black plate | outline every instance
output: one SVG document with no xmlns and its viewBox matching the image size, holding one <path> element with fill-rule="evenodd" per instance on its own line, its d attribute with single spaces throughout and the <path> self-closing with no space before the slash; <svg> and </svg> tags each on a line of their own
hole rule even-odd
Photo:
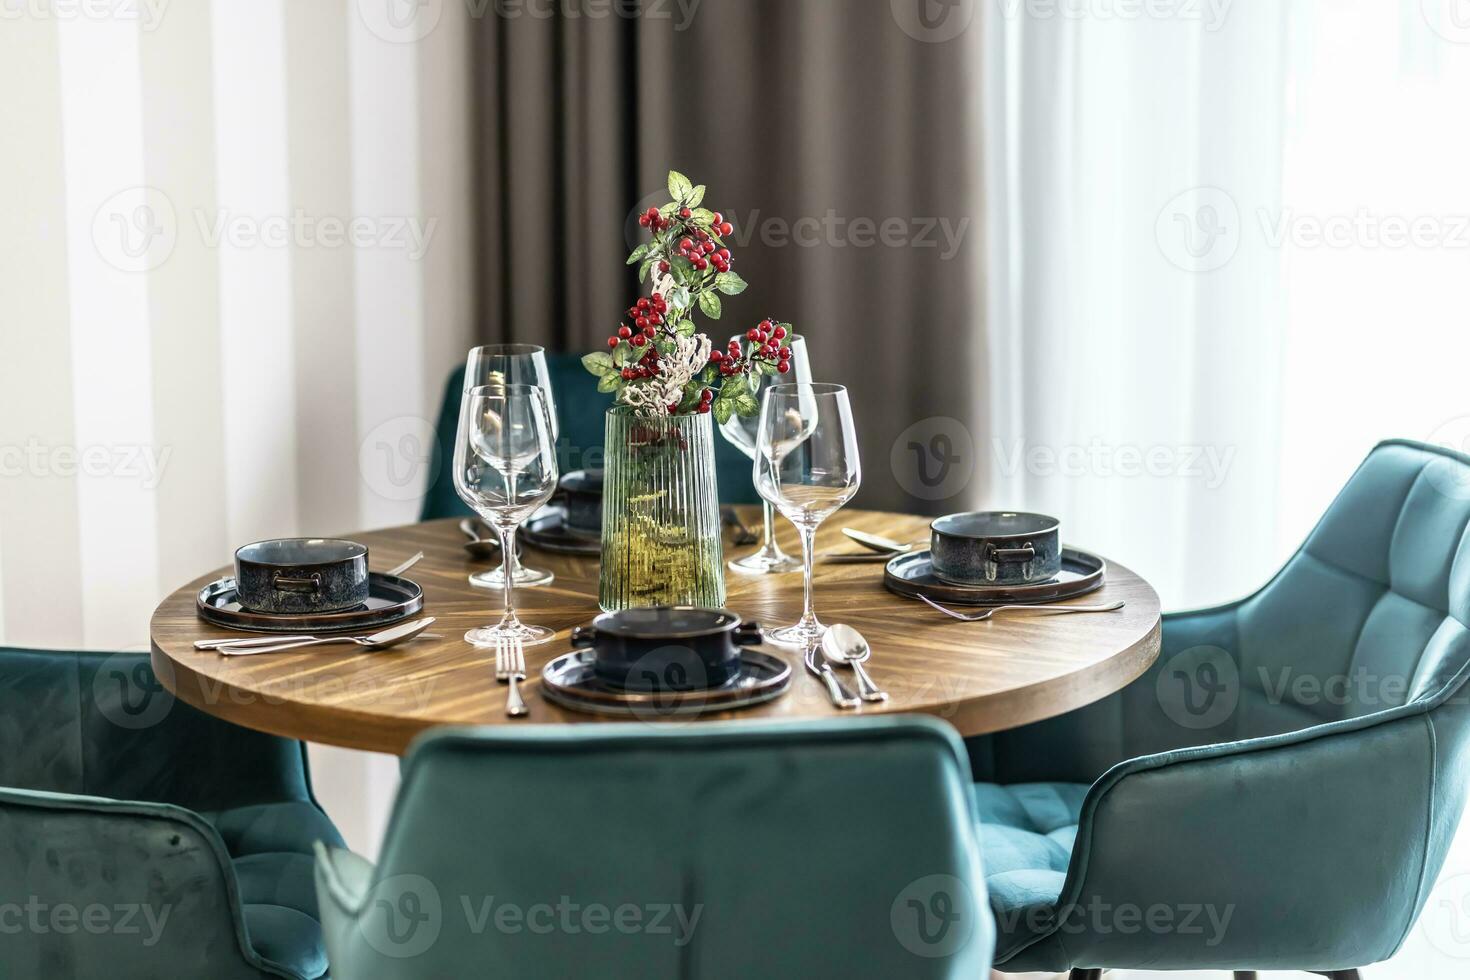
<svg viewBox="0 0 1470 980">
<path fill-rule="evenodd" d="M 1028 585 L 955 585 L 944 582 L 933 575 L 929 550 L 909 552 L 894 558 L 885 567 L 884 586 L 896 594 L 913 597 L 921 595 L 936 601 L 965 605 L 1040 604 L 1078 597 L 1100 589 L 1106 579 L 1106 562 L 1100 557 L 1075 548 L 1063 548 L 1062 571 L 1056 578 L 1040 583 Z"/>
<path fill-rule="evenodd" d="M 639 693 L 610 687 L 597 680 L 593 673 L 593 651 L 576 651 L 554 659 L 543 668 L 540 690 L 546 700 L 570 709 L 595 714 L 641 718 L 652 720 L 668 717 L 686 717 L 741 708 L 773 700 L 789 690 L 793 671 L 782 658 L 757 650 L 745 649 L 742 654 L 743 671 L 735 680 L 721 687 L 688 692 Z"/>
<path fill-rule="evenodd" d="M 600 535 L 592 535 L 570 529 L 565 525 L 565 511 L 558 507 L 548 507 L 539 512 L 523 524 L 518 533 L 518 539 L 528 545 L 548 552 L 581 556 L 600 557 L 601 551 Z"/>
<path fill-rule="evenodd" d="M 238 602 L 234 578 L 228 577 L 212 582 L 200 591 L 195 601 L 198 617 L 219 626 L 242 631 L 273 633 L 309 633 L 314 634 L 382 628 L 416 615 L 423 607 L 423 593 L 419 585 L 406 578 L 369 572 L 370 595 L 365 605 L 339 612 L 307 614 L 276 614 L 253 612 L 242 608 Z"/>
</svg>

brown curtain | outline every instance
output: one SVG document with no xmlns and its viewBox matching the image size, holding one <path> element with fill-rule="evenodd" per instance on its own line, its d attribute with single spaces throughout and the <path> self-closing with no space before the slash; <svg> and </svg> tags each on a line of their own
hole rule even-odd
<svg viewBox="0 0 1470 980">
<path fill-rule="evenodd" d="M 982 162 L 979 156 L 979 19 L 972 3 L 938 4 L 939 12 L 975 18 L 956 38 L 920 41 L 901 8 L 934 0 L 644 0 L 639 17 L 587 16 L 594 5 L 572 3 L 581 16 L 553 15 L 485 16 L 477 24 L 481 329 L 485 339 L 536 342 L 561 351 L 600 348 L 639 288 L 623 261 L 636 238 L 636 209 L 667 200 L 661 189 L 668 169 L 679 169 L 710 188 L 705 203 L 735 223 L 737 270 L 752 284 L 708 330 L 717 341 L 770 315 L 791 321 L 808 339 L 815 379 L 850 386 L 865 458 L 862 504 L 916 510 L 941 506 L 916 478 L 911 442 L 925 443 L 954 417 L 979 439 L 984 353 Z M 566 5 L 535 6 L 543 15 Z"/>
</svg>

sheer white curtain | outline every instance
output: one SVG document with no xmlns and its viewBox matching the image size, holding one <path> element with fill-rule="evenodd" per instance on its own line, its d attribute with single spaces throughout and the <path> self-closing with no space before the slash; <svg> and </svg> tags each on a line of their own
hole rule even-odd
<svg viewBox="0 0 1470 980">
<path fill-rule="evenodd" d="M 991 304 L 992 501 L 1062 515 L 1072 540 L 1088 543 L 1145 573 L 1171 608 L 1217 603 L 1253 589 L 1294 549 L 1364 454 L 1382 437 L 1405 436 L 1469 449 L 1470 277 L 1470 3 L 1453 0 L 1237 0 L 1232 3 L 998 2 L 985 4 Z M 1366 971 L 1368 977 L 1425 980 L 1463 976 L 1470 955 L 1470 835 L 1463 834 L 1422 920 L 1395 961 Z"/>
<path fill-rule="evenodd" d="M 380 20 L 384 5 L 351 0 L 217 0 L 185 3 L 6 4 L 0 14 L 0 273 L 0 644 L 68 649 L 147 649 L 149 616 L 162 595 L 228 561 L 239 543 L 267 536 L 335 532 L 414 521 L 427 467 L 417 468 L 417 485 L 401 489 L 392 478 L 421 460 L 384 460 L 374 451 L 430 431 L 445 376 L 471 343 L 470 72 L 466 5 L 436 4 L 405 22 Z M 312 747 L 318 790 L 354 847 L 373 850 L 398 773 L 393 759 Z"/>
</svg>

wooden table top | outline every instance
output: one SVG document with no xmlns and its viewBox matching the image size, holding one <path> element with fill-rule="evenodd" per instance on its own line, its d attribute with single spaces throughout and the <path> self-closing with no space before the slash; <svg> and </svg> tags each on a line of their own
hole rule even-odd
<svg viewBox="0 0 1470 980">
<path fill-rule="evenodd" d="M 508 688 L 493 679 L 493 652 L 473 648 L 462 639 L 467 629 L 497 621 L 501 594 L 468 586 L 467 576 L 491 566 L 468 559 L 455 519 L 351 535 L 370 547 L 373 568 L 389 568 L 421 550 L 426 556 L 408 575 L 425 589 L 424 616 L 438 617 L 431 630 L 443 639 L 420 640 L 374 655 L 339 646 L 237 659 L 192 649 L 195 640 L 239 635 L 197 619 L 194 600 L 201 587 L 231 570 L 213 571 L 173 593 L 155 610 L 151 624 L 152 662 L 162 682 L 186 703 L 240 725 L 293 738 L 401 755 L 415 735 L 433 726 L 607 722 L 549 704 L 538 693 L 541 666 L 571 649 L 567 634 L 597 614 L 598 561 L 525 549 L 524 562 L 557 575 L 551 586 L 516 590 L 516 602 L 522 621 L 556 628 L 554 641 L 526 649 L 530 680 L 522 685 L 530 716 L 512 720 L 504 715 Z M 1149 584 L 1123 566 L 1110 562 L 1104 589 L 1076 601 L 1088 604 L 1127 600 L 1121 612 L 1067 616 L 1011 615 L 980 623 L 961 623 L 882 587 L 883 565 L 817 563 L 814 604 L 823 623 L 851 623 L 867 637 L 874 652 L 867 666 L 874 680 L 891 694 L 889 701 L 841 713 L 830 704 L 824 685 L 803 670 L 798 653 L 766 645 L 793 665 L 792 687 L 778 701 L 708 718 L 790 719 L 914 711 L 941 717 L 967 736 L 1007 729 L 1061 714 L 1105 697 L 1140 676 L 1159 655 L 1161 619 L 1158 596 Z M 728 608 L 768 626 L 794 622 L 801 610 L 801 575 L 751 576 L 727 571 Z M 907 541 L 927 538 L 927 518 L 843 509 L 818 533 L 817 552 L 859 550 L 839 532 L 849 526 Z M 793 526 L 779 518 L 778 540 L 789 553 L 800 553 Z M 742 508 L 747 523 L 759 526 L 759 508 Z M 753 549 L 733 549 L 726 539 L 727 558 Z"/>
</svg>

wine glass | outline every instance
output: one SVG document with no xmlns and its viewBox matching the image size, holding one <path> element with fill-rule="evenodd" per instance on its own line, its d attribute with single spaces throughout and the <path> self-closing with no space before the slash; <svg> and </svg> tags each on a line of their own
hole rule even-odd
<svg viewBox="0 0 1470 980">
<path fill-rule="evenodd" d="M 516 529 L 551 497 L 557 487 L 558 472 L 549 411 L 543 389 L 536 385 L 500 384 L 473 388 L 463 396 L 454 464 L 455 488 L 460 498 L 498 534 L 502 549 L 504 611 L 499 624 L 473 629 L 464 634 L 466 641 L 478 647 L 492 647 L 499 641 L 517 638 L 527 645 L 545 642 L 555 634 L 548 628 L 520 623 L 513 602 L 515 579 L 510 567 L 514 554 L 513 542 Z"/>
<path fill-rule="evenodd" d="M 764 574 L 793 572 L 802 569 L 801 561 L 784 553 L 776 542 L 774 520 L 775 514 L 771 502 L 763 499 L 763 539 L 761 547 L 750 555 L 729 562 L 729 567 L 736 571 L 752 574 Z M 791 371 L 785 375 L 754 375 L 750 384 L 758 399 L 764 389 L 777 382 L 809 383 L 812 378 L 804 337 L 792 336 L 789 346 L 792 352 L 790 359 Z M 720 430 L 725 439 L 753 460 L 756 456 L 759 417 L 742 417 L 737 413 L 733 413 Z M 738 335 L 734 340 L 744 342 L 744 335 Z"/>
<path fill-rule="evenodd" d="M 559 423 L 544 348 L 529 344 L 500 344 L 476 347 L 468 352 L 464 376 L 464 393 L 483 385 L 506 384 L 535 385 L 544 391 L 550 421 L 552 441 L 554 448 L 559 438 Z M 554 573 L 524 567 L 513 552 L 510 563 L 514 586 L 532 587 L 550 584 L 554 579 Z M 504 569 L 498 568 L 469 576 L 472 586 L 500 590 L 504 584 Z"/>
<path fill-rule="evenodd" d="M 804 579 L 804 609 L 801 619 L 794 625 L 771 631 L 768 635 L 773 641 L 804 647 L 818 641 L 826 630 L 816 617 L 813 606 L 812 575 L 814 540 L 817 527 L 855 494 L 861 483 L 861 465 L 847 389 L 839 384 L 805 383 L 771 385 L 764 393 L 758 431 L 754 475 L 757 492 L 795 525 L 801 536 Z"/>
</svg>

